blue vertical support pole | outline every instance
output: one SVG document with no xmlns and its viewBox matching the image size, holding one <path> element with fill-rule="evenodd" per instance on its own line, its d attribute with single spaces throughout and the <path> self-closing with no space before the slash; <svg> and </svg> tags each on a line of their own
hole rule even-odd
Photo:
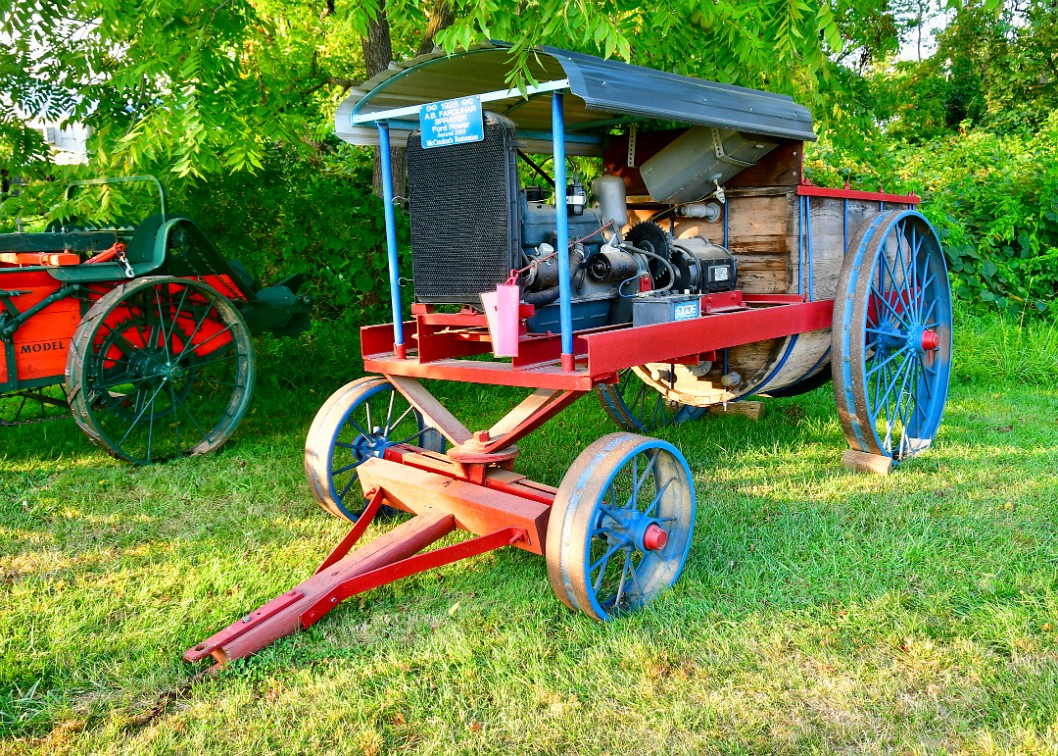
<svg viewBox="0 0 1058 756">
<path fill-rule="evenodd" d="M 569 241 L 567 208 L 563 96 L 561 92 L 554 92 L 552 100 L 552 127 L 556 217 L 556 244 L 558 256 L 561 346 L 562 352 L 561 356 L 562 370 L 572 373 L 574 365 L 569 254 Z"/>
<path fill-rule="evenodd" d="M 804 196 L 805 210 L 805 224 L 806 246 L 807 270 L 807 285 L 808 301 L 814 300 L 814 281 L 813 258 L 812 236 L 811 227 L 811 209 L 810 196 Z"/>
<path fill-rule="evenodd" d="M 723 245 L 725 248 L 729 247 L 729 225 L 730 203 L 729 200 L 722 204 L 723 218 Z"/>
<path fill-rule="evenodd" d="M 798 278 L 797 293 L 802 295 L 803 289 L 805 266 L 805 251 L 804 240 L 805 210 L 804 196 L 798 195 Z"/>
<path fill-rule="evenodd" d="M 847 253 L 848 243 L 848 221 L 849 201 L 847 197 L 843 201 L 843 255 Z"/>
<path fill-rule="evenodd" d="M 398 259 L 391 160 L 389 127 L 388 123 L 379 121 L 377 125 L 379 137 L 385 225 L 394 335 L 394 354 L 397 359 L 406 359 L 406 348 L 404 341 L 401 298 L 399 280 L 399 263 Z"/>
</svg>

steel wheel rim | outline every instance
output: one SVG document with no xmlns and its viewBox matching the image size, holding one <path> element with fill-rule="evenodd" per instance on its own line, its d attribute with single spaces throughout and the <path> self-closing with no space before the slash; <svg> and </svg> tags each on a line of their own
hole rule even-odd
<svg viewBox="0 0 1058 756">
<path fill-rule="evenodd" d="M 549 573 L 557 595 L 566 604 L 604 622 L 639 608 L 676 581 L 685 563 L 692 537 L 695 503 L 689 468 L 681 453 L 667 442 L 627 433 L 611 434 L 589 446 L 567 473 L 556 500 L 548 535 L 548 558 Z M 650 548 L 644 543 L 652 525 L 663 528 L 668 540 L 659 548 Z"/>
<path fill-rule="evenodd" d="M 305 467 L 310 486 L 319 503 L 332 514 L 354 521 L 362 514 L 366 502 L 356 485 L 359 480 L 359 466 L 370 458 L 382 458 L 388 448 L 400 444 L 409 444 L 440 451 L 436 432 L 425 423 L 420 413 L 386 380 L 378 377 L 367 377 L 351 383 L 338 390 L 319 411 L 308 436 L 305 453 Z"/>
<path fill-rule="evenodd" d="M 931 447 L 942 418 L 951 374 L 952 312 L 946 265 L 940 242 L 927 220 L 916 211 L 894 211 L 878 217 L 864 234 L 849 267 L 847 295 L 835 310 L 835 327 L 841 329 L 841 366 L 834 380 L 843 422 L 851 444 L 859 450 L 903 461 Z"/>
<path fill-rule="evenodd" d="M 699 419 L 707 409 L 672 401 L 640 379 L 632 368 L 620 372 L 617 384 L 597 384 L 596 393 L 608 415 L 623 429 L 640 432 Z"/>
<path fill-rule="evenodd" d="M 248 329 L 232 303 L 204 283 L 188 279 L 150 277 L 116 288 L 98 301 L 74 334 L 67 370 L 67 387 L 75 420 L 89 436 L 115 456 L 139 464 L 212 451 L 229 439 L 250 405 L 254 380 L 254 355 Z"/>
</svg>

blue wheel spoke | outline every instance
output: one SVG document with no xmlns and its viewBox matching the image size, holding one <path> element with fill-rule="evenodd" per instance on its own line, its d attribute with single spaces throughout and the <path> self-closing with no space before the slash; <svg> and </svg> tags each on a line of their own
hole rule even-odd
<svg viewBox="0 0 1058 756">
<path fill-rule="evenodd" d="M 909 289 L 911 285 L 911 274 L 909 269 L 910 257 L 912 253 L 913 244 L 912 246 L 903 232 L 896 237 L 896 257 L 899 258 L 900 266 L 900 271 L 902 278 L 902 285 L 905 289 Z"/>
<path fill-rule="evenodd" d="M 935 328 L 938 324 L 935 322 L 930 322 L 930 320 L 933 316 L 937 302 L 933 300 L 930 304 L 929 308 L 926 313 L 922 319 L 923 322 L 927 328 Z"/>
<path fill-rule="evenodd" d="M 625 584 L 628 570 L 630 566 L 631 558 L 631 551 L 626 552 L 624 562 L 622 566 L 621 577 L 614 603 L 615 608 L 619 608 L 623 594 Z"/>
<path fill-rule="evenodd" d="M 877 300 L 882 302 L 886 309 L 890 311 L 895 319 L 902 325 L 906 327 L 908 324 L 901 315 L 888 300 L 888 297 L 882 294 L 878 289 L 872 288 L 872 292 Z"/>
<path fill-rule="evenodd" d="M 638 499 L 638 490 L 642 486 L 637 473 L 638 467 L 638 461 L 639 455 L 637 454 L 632 457 L 632 465 L 631 478 L 633 482 L 633 486 L 628 503 L 627 508 L 635 511 Z"/>
<path fill-rule="evenodd" d="M 394 425 L 391 425 L 392 415 L 396 394 L 396 391 L 390 391 L 390 393 L 387 411 L 385 423 L 383 425 L 384 430 L 383 433 L 387 435 Z"/>
<path fill-rule="evenodd" d="M 629 575 L 634 586 L 639 596 L 643 596 L 644 592 L 638 581 L 636 569 L 637 565 L 630 563 L 630 570 Z"/>
<path fill-rule="evenodd" d="M 883 388 L 888 382 L 892 373 L 892 369 L 886 366 L 878 377 L 874 380 L 874 401 L 872 405 L 876 410 L 872 411 L 876 414 L 878 406 L 882 406 L 881 397 L 881 393 Z"/>
<path fill-rule="evenodd" d="M 359 460 L 348 465 L 342 467 L 336 470 L 331 470 L 331 475 L 333 476 L 341 474 L 357 467 L 362 463 Z"/>
<path fill-rule="evenodd" d="M 896 402 L 893 408 L 896 417 L 891 417 L 887 427 L 886 444 L 886 448 L 891 451 L 892 449 L 892 432 L 895 427 L 897 418 L 901 419 L 901 435 L 906 435 L 906 422 L 902 413 L 902 408 L 908 381 L 913 372 L 913 360 L 908 360 L 912 367 L 911 370 L 906 369 L 908 363 L 901 367 L 901 371 L 903 375 L 899 392 L 896 398 Z"/>
<path fill-rule="evenodd" d="M 631 406 L 636 419 L 640 421 L 642 427 L 642 421 L 645 420 L 644 413 L 645 398 L 646 384 L 640 381 L 637 388 L 638 390 L 635 398 Z M 631 370 L 628 374 L 632 375 Z"/>
<path fill-rule="evenodd" d="M 925 279 L 922 285 L 923 297 L 925 296 L 925 292 L 927 292 L 931 286 L 935 283 L 936 279 L 936 274 L 930 273 Z M 931 304 L 936 304 L 936 300 L 935 298 Z"/>
<path fill-rule="evenodd" d="M 865 375 L 869 378 L 884 367 L 902 354 L 904 350 L 902 349 L 893 352 L 881 362 L 870 367 Z"/>
<path fill-rule="evenodd" d="M 409 442 L 413 439 L 420 437 L 429 429 L 425 427 L 421 429 L 403 439 L 393 443 L 404 444 Z"/>
<path fill-rule="evenodd" d="M 917 237 L 917 229 L 913 229 L 913 240 L 911 256 L 912 286 L 916 294 L 915 301 L 916 306 L 915 311 L 915 316 L 916 320 L 921 320 L 922 308 L 925 295 L 925 289 L 919 285 L 918 262 L 922 246 L 923 240 Z M 925 255 L 925 262 L 928 263 L 928 255 Z"/>
<path fill-rule="evenodd" d="M 401 422 L 413 411 L 413 407 L 409 405 L 391 425 L 387 420 L 385 431 L 387 436 L 393 431 L 400 426 Z M 425 428 L 421 431 L 419 433 L 425 431 Z"/>
<path fill-rule="evenodd" d="M 882 395 L 878 403 L 888 407 L 888 403 L 889 396 L 894 388 L 905 371 L 909 360 L 905 360 L 894 372 L 893 376 L 885 391 Z"/>
<path fill-rule="evenodd" d="M 355 430 L 359 433 L 360 437 L 367 439 L 372 437 L 373 434 L 367 432 L 350 416 L 347 422 L 352 425 Z M 369 416 L 368 424 L 370 425 L 370 418 Z"/>
<path fill-rule="evenodd" d="M 632 497 L 632 501 L 633 509 L 637 499 L 637 493 L 642 488 L 645 483 L 647 475 L 651 473 L 654 469 L 658 455 L 658 451 L 655 451 L 642 475 L 637 478 L 635 476 L 635 458 L 633 461 L 633 479 L 636 480 L 635 487 Z"/>
<path fill-rule="evenodd" d="M 599 558 L 596 562 L 589 567 L 589 574 L 591 574 L 601 567 L 603 568 L 600 573 L 600 580 L 602 575 L 605 571 L 605 567 L 612 555 L 627 545 L 627 541 L 622 541 L 613 546 L 606 551 L 603 556 Z M 596 585 L 596 591 L 598 588 L 598 582 Z"/>
<path fill-rule="evenodd" d="M 675 478 L 670 478 L 660 490 L 644 513 L 648 517 L 652 515 L 657 508 L 662 498 L 670 485 L 674 482 Z"/>
<path fill-rule="evenodd" d="M 879 289 L 883 290 L 896 288 L 896 277 L 894 269 L 890 264 L 887 247 L 883 244 L 880 254 L 881 262 L 884 270 L 888 272 L 889 276 L 889 286 L 887 287 L 882 283 L 884 279 L 882 275 L 879 276 Z"/>
<path fill-rule="evenodd" d="M 354 473 L 341 492 L 337 498 L 339 502 L 344 501 L 346 495 L 355 482 L 358 480 L 358 474 Z"/>
</svg>

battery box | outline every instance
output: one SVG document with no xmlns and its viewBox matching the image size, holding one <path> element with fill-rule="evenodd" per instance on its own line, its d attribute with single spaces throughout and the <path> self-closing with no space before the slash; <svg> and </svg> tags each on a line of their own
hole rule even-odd
<svg viewBox="0 0 1058 756">
<path fill-rule="evenodd" d="M 644 296 L 636 297 L 633 301 L 633 326 L 639 326 L 684 321 L 698 318 L 701 314 L 701 295 L 693 294 L 676 294 L 674 295 Z"/>
</svg>

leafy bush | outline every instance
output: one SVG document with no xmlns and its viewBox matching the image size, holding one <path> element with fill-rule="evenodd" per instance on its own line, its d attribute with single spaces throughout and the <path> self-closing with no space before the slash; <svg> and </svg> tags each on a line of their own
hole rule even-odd
<svg viewBox="0 0 1058 756">
<path fill-rule="evenodd" d="M 923 146 L 898 148 L 896 162 L 906 184 L 923 196 L 922 211 L 937 228 L 946 249 L 955 295 L 980 309 L 995 309 L 1015 315 L 1025 311 L 1058 311 L 1054 296 L 1058 288 L 1058 113 L 1054 113 L 1039 131 L 1030 135 L 999 135 L 979 130 L 935 140 Z"/>
<path fill-rule="evenodd" d="M 273 150 L 267 153 L 261 169 L 254 175 L 243 173 L 216 176 L 209 181 L 189 185 L 174 195 L 172 203 L 176 211 L 195 219 L 226 257 L 238 259 L 266 284 L 290 275 L 301 274 L 305 281 L 302 291 L 313 298 L 319 317 L 353 323 L 388 320 L 388 278 L 382 201 L 371 192 L 372 152 L 334 143 L 311 159 L 295 157 L 288 151 Z M 403 216 L 398 213 L 402 251 L 406 246 L 407 226 Z M 401 268 L 410 272 L 410 262 L 403 260 Z"/>
</svg>

